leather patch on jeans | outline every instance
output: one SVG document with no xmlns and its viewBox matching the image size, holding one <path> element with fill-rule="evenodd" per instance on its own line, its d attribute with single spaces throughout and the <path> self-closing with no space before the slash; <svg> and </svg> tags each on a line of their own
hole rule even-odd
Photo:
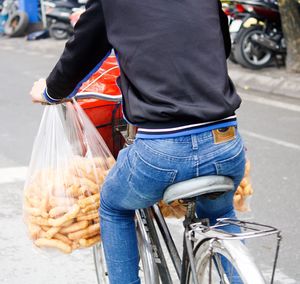
<svg viewBox="0 0 300 284">
<path fill-rule="evenodd" d="M 230 127 L 223 128 L 212 130 L 212 131 L 214 139 L 214 144 L 218 144 L 230 141 L 234 139 L 235 139 L 236 135 L 236 130 L 234 126 L 232 126 Z"/>
</svg>

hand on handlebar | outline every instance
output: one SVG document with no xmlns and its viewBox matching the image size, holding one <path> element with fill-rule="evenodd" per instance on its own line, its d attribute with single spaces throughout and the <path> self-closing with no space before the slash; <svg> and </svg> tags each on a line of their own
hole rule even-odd
<svg viewBox="0 0 300 284">
<path fill-rule="evenodd" d="M 37 103 L 48 104 L 48 103 L 44 97 L 43 93 L 46 87 L 46 80 L 42 78 L 37 81 L 35 81 L 32 88 L 30 92 L 31 98 L 33 103 Z"/>
<path fill-rule="evenodd" d="M 71 101 L 69 98 L 63 99 L 54 103 L 52 103 L 48 102 L 44 96 L 44 91 L 46 88 L 46 80 L 42 78 L 37 81 L 35 81 L 33 86 L 30 92 L 31 98 L 33 103 L 38 103 L 46 105 L 59 104 Z"/>
<path fill-rule="evenodd" d="M 30 92 L 31 98 L 33 103 L 50 104 L 45 98 L 43 94 L 46 87 L 46 80 L 42 78 L 35 82 Z M 113 95 L 101 93 L 93 92 L 83 92 L 81 93 L 77 93 L 75 97 L 75 99 L 95 99 L 107 101 L 117 102 L 121 102 L 122 100 L 122 95 Z M 56 102 L 57 103 L 63 103 L 72 101 L 72 99 L 70 98 L 66 98 Z"/>
</svg>

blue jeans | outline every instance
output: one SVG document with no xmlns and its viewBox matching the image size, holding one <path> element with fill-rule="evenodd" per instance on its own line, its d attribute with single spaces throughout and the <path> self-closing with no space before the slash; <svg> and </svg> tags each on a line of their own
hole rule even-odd
<svg viewBox="0 0 300 284">
<path fill-rule="evenodd" d="M 99 212 L 100 216 L 101 232 L 106 260 L 107 261 L 110 284 L 118 284 L 141 283 L 138 274 L 138 267 L 139 257 L 134 219 L 135 209 L 144 208 L 152 205 L 162 199 L 165 189 L 172 184 L 199 176 L 214 175 L 222 175 L 231 177 L 234 181 L 236 189 L 244 175 L 245 159 L 244 147 L 239 132 L 233 140 L 215 144 L 211 130 L 200 134 L 164 139 L 137 139 L 134 144 L 121 151 L 118 157 L 117 162 L 108 175 L 102 188 Z M 224 194 L 213 200 L 206 197 L 199 197 L 197 201 L 197 216 L 208 218 L 212 224 L 216 223 L 216 218 L 227 217 L 235 218 L 235 213 L 233 207 L 233 191 Z M 236 231 L 235 227 L 228 227 L 227 231 Z"/>
</svg>

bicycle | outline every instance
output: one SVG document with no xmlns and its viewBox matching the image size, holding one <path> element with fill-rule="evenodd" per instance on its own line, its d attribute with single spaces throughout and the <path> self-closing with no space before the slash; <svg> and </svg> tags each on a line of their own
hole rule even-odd
<svg viewBox="0 0 300 284">
<path fill-rule="evenodd" d="M 198 219 L 195 214 L 195 207 L 196 197 L 200 195 L 213 195 L 220 194 L 234 189 L 233 181 L 229 177 L 219 176 L 203 176 L 174 184 L 167 188 L 162 199 L 168 204 L 176 200 L 180 200 L 186 204 L 187 209 L 183 223 L 184 229 L 182 258 L 180 256 L 167 225 L 158 205 L 156 204 L 149 208 L 136 210 L 136 225 L 143 277 L 146 284 L 154 284 L 158 283 L 169 284 L 173 282 L 159 236 L 161 235 L 169 254 L 181 284 L 213 284 L 217 283 L 228 284 L 232 283 L 232 276 L 237 273 L 244 284 L 261 284 L 266 283 L 262 274 L 256 265 L 242 240 L 273 235 L 277 235 L 277 243 L 273 265 L 273 270 L 270 283 L 273 284 L 279 252 L 281 237 L 281 231 L 271 226 L 256 223 L 230 219 L 219 219 L 215 226 L 210 226 L 207 219 Z M 108 279 L 103 249 L 101 243 L 93 247 L 93 254 L 98 283 L 108 283 Z M 92 98 L 121 103 L 122 97 L 118 96 L 88 92 L 76 94 L 77 99 Z M 133 126 L 115 125 L 116 129 L 124 136 L 126 146 L 132 144 L 135 137 L 135 130 Z M 234 234 L 223 231 L 222 228 L 229 225 L 239 226 L 243 232 Z M 229 270 L 224 268 L 221 261 L 225 258 L 229 264 Z"/>
</svg>

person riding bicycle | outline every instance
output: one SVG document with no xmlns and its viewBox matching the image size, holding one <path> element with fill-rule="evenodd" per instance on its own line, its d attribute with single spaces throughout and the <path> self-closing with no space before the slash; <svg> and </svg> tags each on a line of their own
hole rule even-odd
<svg viewBox="0 0 300 284">
<path fill-rule="evenodd" d="M 201 1 L 162 1 L 156 0 L 128 1 L 89 0 L 86 9 L 75 26 L 74 35 L 67 43 L 61 57 L 47 79 L 34 84 L 31 93 L 33 102 L 60 103 L 64 98 L 74 96 L 82 83 L 99 67 L 113 49 L 117 57 L 121 72 L 118 83 L 123 95 L 123 113 L 127 122 L 138 127 L 135 143 L 120 151 L 115 165 L 109 174 L 102 188 L 99 213 L 100 214 L 101 232 L 110 283 L 115 284 L 140 283 L 138 272 L 139 257 L 134 219 L 135 209 L 148 207 L 162 199 L 165 189 L 171 184 L 201 176 L 212 175 L 230 176 L 233 180 L 236 189 L 244 175 L 245 157 L 243 142 L 237 128 L 237 121 L 235 111 L 239 108 L 241 101 L 228 75 L 226 59 L 229 55 L 231 46 L 227 17 L 223 12 L 219 0 Z M 197 199 L 197 217 L 209 218 L 211 224 L 215 224 L 216 218 L 227 217 L 234 218 L 233 191 L 216 196 L 202 196 Z M 232 231 L 237 229 L 228 226 L 227 230 Z"/>
</svg>

